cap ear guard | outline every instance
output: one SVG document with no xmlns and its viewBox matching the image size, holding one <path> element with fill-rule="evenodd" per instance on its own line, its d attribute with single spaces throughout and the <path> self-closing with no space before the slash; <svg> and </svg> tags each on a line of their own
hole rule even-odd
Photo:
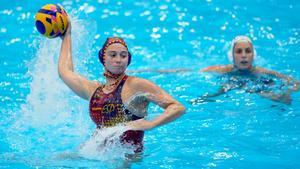
<svg viewBox="0 0 300 169">
<path fill-rule="evenodd" d="M 128 50 L 128 62 L 127 66 L 129 66 L 131 62 L 131 54 Z"/>
<path fill-rule="evenodd" d="M 104 57 L 103 48 L 99 50 L 98 55 L 99 60 L 104 66 Z"/>
</svg>

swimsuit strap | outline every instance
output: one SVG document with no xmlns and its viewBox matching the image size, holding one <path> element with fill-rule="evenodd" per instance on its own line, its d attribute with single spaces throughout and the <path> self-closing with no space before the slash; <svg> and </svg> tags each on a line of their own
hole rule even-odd
<svg viewBox="0 0 300 169">
<path fill-rule="evenodd" d="M 115 91 L 114 95 L 115 94 L 116 101 L 117 100 L 124 106 L 124 104 L 122 100 L 121 95 L 122 89 L 125 83 L 129 76 L 125 75 L 122 79 L 119 85 Z M 129 119 L 134 120 L 135 120 L 142 118 L 135 115 L 130 111 L 124 107 L 124 111 L 124 112 Z"/>
<path fill-rule="evenodd" d="M 121 95 L 122 89 L 125 83 L 125 82 L 128 78 L 128 77 L 126 74 L 122 79 L 118 86 L 113 93 L 116 93 L 116 95 L 118 98 L 119 96 L 121 100 Z"/>
</svg>

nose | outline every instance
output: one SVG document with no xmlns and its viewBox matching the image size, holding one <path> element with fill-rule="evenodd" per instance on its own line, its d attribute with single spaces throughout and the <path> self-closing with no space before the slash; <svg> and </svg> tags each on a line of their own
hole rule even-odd
<svg viewBox="0 0 300 169">
<path fill-rule="evenodd" d="M 244 49 L 242 53 L 242 58 L 246 58 L 247 57 L 246 52 Z"/>
<path fill-rule="evenodd" d="M 117 55 L 115 58 L 115 62 L 117 63 L 121 63 L 122 59 L 120 55 Z"/>
</svg>

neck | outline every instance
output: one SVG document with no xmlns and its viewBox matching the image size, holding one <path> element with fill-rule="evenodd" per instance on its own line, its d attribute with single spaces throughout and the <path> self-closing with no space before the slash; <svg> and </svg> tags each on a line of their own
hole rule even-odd
<svg viewBox="0 0 300 169">
<path fill-rule="evenodd" d="M 117 79 L 121 76 L 125 74 L 124 72 L 120 74 L 114 74 L 112 73 L 106 69 L 105 68 L 105 72 L 103 74 L 106 78 L 113 79 Z"/>
<path fill-rule="evenodd" d="M 125 73 L 124 72 L 120 74 L 114 74 L 108 71 L 108 70 L 104 70 L 106 71 L 102 74 L 104 75 L 106 79 L 106 84 L 104 85 L 109 86 L 113 86 L 111 87 L 118 85 L 118 84 L 125 75 Z"/>
<path fill-rule="evenodd" d="M 233 71 L 235 72 L 246 73 L 252 73 L 253 72 L 255 68 L 252 66 L 248 67 L 250 68 L 244 69 L 239 69 L 234 63 L 233 67 Z"/>
</svg>

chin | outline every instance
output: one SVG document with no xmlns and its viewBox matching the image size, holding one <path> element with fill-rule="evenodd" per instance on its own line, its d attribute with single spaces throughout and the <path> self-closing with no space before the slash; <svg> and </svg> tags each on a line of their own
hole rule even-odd
<svg viewBox="0 0 300 169">
<path fill-rule="evenodd" d="M 107 69 L 109 70 L 107 71 L 109 71 L 114 74 L 121 74 L 125 72 L 126 68 L 122 67 L 111 67 Z"/>
<path fill-rule="evenodd" d="M 243 70 L 249 70 L 253 67 L 251 66 L 239 66 L 238 69 Z"/>
<path fill-rule="evenodd" d="M 123 71 L 123 69 L 121 70 L 115 70 L 109 71 L 112 73 L 117 75 L 121 74 L 125 72 L 125 68 Z"/>
<path fill-rule="evenodd" d="M 112 71 L 110 72 L 116 75 L 122 74 L 124 72 L 116 71 Z"/>
</svg>

